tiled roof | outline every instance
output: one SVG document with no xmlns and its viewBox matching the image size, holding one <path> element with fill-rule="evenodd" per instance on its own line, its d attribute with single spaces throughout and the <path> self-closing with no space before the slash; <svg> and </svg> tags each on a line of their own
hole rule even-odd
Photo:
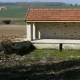
<svg viewBox="0 0 80 80">
<path fill-rule="evenodd" d="M 49 8 L 40 8 L 34 9 L 36 8 L 30 8 L 30 10 L 29 8 L 25 18 L 25 21 L 80 21 L 80 9 L 79 8 L 77 9 L 78 8 L 73 9 L 75 8 L 71 9 L 57 9 L 51 8 L 53 9 Z"/>
</svg>

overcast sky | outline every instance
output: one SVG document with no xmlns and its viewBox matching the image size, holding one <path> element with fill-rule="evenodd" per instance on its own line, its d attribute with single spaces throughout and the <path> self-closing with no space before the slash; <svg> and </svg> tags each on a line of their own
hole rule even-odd
<svg viewBox="0 0 80 80">
<path fill-rule="evenodd" d="M 0 2 L 16 2 L 25 1 L 32 2 L 30 1 L 35 1 L 48 2 L 62 2 L 76 4 L 74 3 L 80 4 L 80 0 L 0 0 Z"/>
</svg>

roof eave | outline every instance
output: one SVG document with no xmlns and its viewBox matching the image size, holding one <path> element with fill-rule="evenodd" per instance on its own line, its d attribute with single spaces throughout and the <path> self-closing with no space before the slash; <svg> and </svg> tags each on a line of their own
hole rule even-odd
<svg viewBox="0 0 80 80">
<path fill-rule="evenodd" d="M 80 22 L 80 20 L 70 20 L 72 21 L 68 20 L 70 21 L 66 20 L 63 20 L 59 21 L 61 20 L 53 21 L 55 20 L 49 21 L 43 21 L 45 20 L 41 21 L 43 20 L 39 21 L 29 20 L 25 20 L 25 22 Z"/>
</svg>

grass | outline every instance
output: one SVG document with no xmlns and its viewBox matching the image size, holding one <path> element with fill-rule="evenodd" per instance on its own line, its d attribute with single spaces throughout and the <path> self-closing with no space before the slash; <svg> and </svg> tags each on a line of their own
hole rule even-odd
<svg viewBox="0 0 80 80">
<path fill-rule="evenodd" d="M 12 24 L 21 25 L 26 25 L 26 22 L 23 20 L 12 20 Z"/>
<path fill-rule="evenodd" d="M 15 54 L 7 55 L 7 57 L 11 58 L 15 59 L 13 61 L 16 59 L 14 58 L 18 58 L 18 61 L 21 63 L 25 63 L 30 62 L 34 63 L 39 61 L 42 60 L 43 60 L 43 58 L 47 61 L 53 62 L 57 61 L 58 62 L 62 61 L 67 60 L 79 59 L 80 57 L 80 51 L 76 50 L 76 51 L 71 50 L 73 51 L 69 50 L 70 51 L 64 51 L 60 52 L 59 50 L 39 50 L 38 49 L 34 50 L 35 51 L 28 53 L 30 54 L 24 54 L 23 56 Z M 5 57 L 4 54 L 3 57 Z M 25 58 L 25 56 L 26 56 L 26 57 Z"/>
<path fill-rule="evenodd" d="M 0 10 L 0 21 L 1 19 L 0 24 L 2 24 L 1 21 L 4 20 L 14 20 L 15 23 L 13 24 L 19 24 L 24 25 L 25 24 L 24 20 L 26 13 L 29 7 L 30 8 L 80 8 L 80 5 L 74 6 L 16 6 L 18 5 L 12 6 L 14 5 L 10 6 L 6 5 L 5 6 L 10 8 L 6 10 Z M 22 20 L 24 21 L 21 21 Z"/>
<path fill-rule="evenodd" d="M 9 19 L 5 19 L 1 20 L 0 18 L 0 24 L 6 24 L 1 21 L 7 20 L 11 20 L 11 23 L 9 24 L 16 25 L 26 25 L 26 22 L 22 19 L 17 19 L 13 20 L 15 19 L 11 19 L 7 18 Z"/>
<path fill-rule="evenodd" d="M 22 8 L 18 9 L 13 9 L 4 10 L 2 11 L 1 9 L 0 14 L 0 18 L 24 18 L 26 14 L 27 8 Z"/>
<path fill-rule="evenodd" d="M 24 6 L 26 7 L 22 6 L 6 6 L 10 8 L 6 10 L 0 10 L 0 18 L 24 18 L 29 7 L 30 8 L 80 8 L 80 5 L 76 6 Z"/>
<path fill-rule="evenodd" d="M 72 50 L 66 51 L 62 51 L 62 52 L 58 50 L 35 50 L 35 51 L 30 53 L 31 56 L 41 56 L 41 57 L 49 55 L 52 56 L 59 56 L 57 57 L 62 56 L 64 57 L 65 56 L 80 56 L 80 51 L 76 50 L 77 51 Z"/>
</svg>

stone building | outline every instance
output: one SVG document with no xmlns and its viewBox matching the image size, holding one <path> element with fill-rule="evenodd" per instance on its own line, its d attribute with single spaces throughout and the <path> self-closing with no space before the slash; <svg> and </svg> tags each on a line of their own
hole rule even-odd
<svg viewBox="0 0 80 80">
<path fill-rule="evenodd" d="M 70 9 L 64 9 L 48 8 L 31 8 L 29 9 L 28 10 L 28 11 L 25 17 L 26 24 L 27 30 L 26 29 L 27 33 L 27 40 L 32 41 L 34 44 L 36 40 L 37 42 L 35 43 L 50 43 L 56 45 L 58 44 L 58 48 L 59 48 L 59 44 L 62 43 L 63 43 L 64 47 L 69 48 L 71 46 L 70 50 L 71 49 L 73 48 L 80 49 L 80 43 L 79 45 L 80 41 L 80 9 L 78 8 L 74 9 L 76 8 Z M 76 46 L 75 43 L 78 43 Z M 42 40 L 44 41 L 41 41 Z M 43 48 L 43 45 L 42 46 Z M 51 46 L 52 48 L 52 45 Z"/>
<path fill-rule="evenodd" d="M 27 39 L 31 41 L 31 40 L 40 39 L 80 39 L 80 9 L 28 9 L 28 11 L 26 15 L 25 20 L 27 24 L 26 23 L 27 29 Z"/>
</svg>

